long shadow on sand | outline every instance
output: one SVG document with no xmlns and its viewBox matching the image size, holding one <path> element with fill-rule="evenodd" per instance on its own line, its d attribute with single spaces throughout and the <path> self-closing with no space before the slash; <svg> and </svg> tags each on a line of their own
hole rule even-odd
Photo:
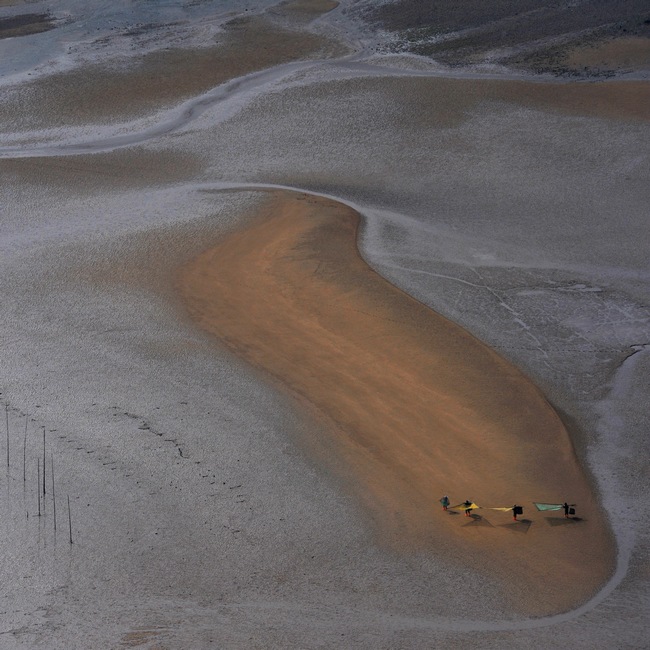
<svg viewBox="0 0 650 650">
<path fill-rule="evenodd" d="M 557 526 L 570 525 L 586 521 L 579 517 L 572 517 L 568 519 L 561 517 L 546 517 L 546 522 L 551 526 Z"/>
<path fill-rule="evenodd" d="M 465 527 L 471 526 L 474 527 L 494 527 L 489 521 L 480 515 L 476 514 L 472 514 L 470 520 L 462 526 Z"/>
<path fill-rule="evenodd" d="M 509 530 L 526 534 L 529 530 L 533 522 L 527 519 L 522 519 L 515 522 L 510 523 L 506 524 L 501 524 L 500 527 Z"/>
</svg>

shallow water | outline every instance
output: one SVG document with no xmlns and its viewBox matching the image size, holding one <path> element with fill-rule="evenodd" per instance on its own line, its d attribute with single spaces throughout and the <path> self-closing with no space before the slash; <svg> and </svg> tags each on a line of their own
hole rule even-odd
<svg viewBox="0 0 650 650">
<path fill-rule="evenodd" d="M 79 58 L 104 60 L 125 54 L 124 48 L 135 54 L 164 46 L 166 39 L 182 39 L 184 33 L 194 31 L 206 19 L 218 25 L 219 21 L 237 14 L 258 11 L 276 3 L 271 0 L 202 0 L 196 3 L 177 0 L 116 0 L 109 2 L 98 0 L 50 0 L 0 8 L 0 17 L 45 13 L 50 14 L 55 20 L 56 28 L 44 33 L 17 38 L 0 39 L 0 76 L 4 82 L 29 71 L 66 67 Z"/>
</svg>

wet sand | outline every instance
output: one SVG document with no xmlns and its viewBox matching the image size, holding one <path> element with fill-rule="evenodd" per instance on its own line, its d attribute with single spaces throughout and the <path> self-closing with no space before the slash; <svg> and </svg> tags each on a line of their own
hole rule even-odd
<svg viewBox="0 0 650 650">
<path fill-rule="evenodd" d="M 45 126 L 110 122 L 149 114 L 163 105 L 171 105 L 205 92 L 229 80 L 259 70 L 295 60 L 339 56 L 348 51 L 342 44 L 312 33 L 287 28 L 258 16 L 233 18 L 213 43 L 205 47 L 168 49 L 133 57 L 128 62 L 96 63 L 66 72 L 57 73 L 24 85 L 15 95 L 10 95 L 0 102 L 0 124 L 4 121 L 12 123 L 14 128 L 37 128 Z M 30 107 L 28 114 L 23 111 L 27 96 Z"/>
<path fill-rule="evenodd" d="M 650 70 L 650 42 L 647 38 L 633 37 L 624 37 L 574 48 L 566 54 L 568 66 L 576 70 L 582 69 L 596 72 L 611 71 Z"/>
<path fill-rule="evenodd" d="M 515 609 L 537 615 L 566 610 L 591 596 L 611 573 L 614 555 L 608 529 L 587 479 L 578 464 L 566 429 L 544 397 L 520 372 L 466 332 L 387 283 L 364 263 L 355 247 L 359 216 L 339 203 L 307 196 L 275 193 L 249 227 L 229 235 L 183 270 L 179 285 L 192 317 L 246 360 L 270 374 L 329 424 L 330 438 L 304 442 L 370 510 L 380 542 L 403 554 L 423 549 L 501 579 Z M 524 519 L 514 523 L 510 514 L 482 508 L 473 518 L 441 511 L 436 500 L 447 493 L 455 504 L 467 498 L 485 507 L 507 507 L 516 502 L 525 505 Z M 531 501 L 558 502 L 566 499 L 580 503 L 586 519 L 566 522 L 559 513 L 533 513 Z"/>
</svg>

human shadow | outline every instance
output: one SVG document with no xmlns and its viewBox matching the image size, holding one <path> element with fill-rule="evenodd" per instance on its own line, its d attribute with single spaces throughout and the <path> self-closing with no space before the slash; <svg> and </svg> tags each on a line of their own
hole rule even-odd
<svg viewBox="0 0 650 650">
<path fill-rule="evenodd" d="M 469 527 L 467 526 L 476 527 L 494 527 L 489 521 L 480 515 L 472 513 L 470 516 L 470 521 L 464 524 L 463 523 L 463 527 Z"/>
<path fill-rule="evenodd" d="M 533 522 L 528 519 L 520 519 L 507 524 L 501 524 L 500 527 L 517 532 L 527 534 Z"/>
<path fill-rule="evenodd" d="M 460 513 L 461 512 L 451 510 L 447 510 L 449 511 L 446 511 L 448 515 L 459 515 Z"/>
<path fill-rule="evenodd" d="M 582 518 L 575 516 L 567 518 L 561 517 L 545 517 L 547 524 L 551 526 L 558 526 L 571 525 L 585 521 Z"/>
</svg>

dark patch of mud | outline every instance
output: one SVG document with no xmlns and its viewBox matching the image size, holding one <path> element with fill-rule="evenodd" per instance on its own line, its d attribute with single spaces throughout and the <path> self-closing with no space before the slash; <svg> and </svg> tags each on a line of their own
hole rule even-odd
<svg viewBox="0 0 650 650">
<path fill-rule="evenodd" d="M 50 14 L 44 13 L 39 14 L 23 14 L 10 17 L 0 18 L 0 39 L 23 36 L 44 32 L 54 28 L 55 22 Z"/>
<path fill-rule="evenodd" d="M 606 0 L 596 0 L 588 5 L 550 0 L 493 0 L 489 3 L 472 0 L 443 0 L 433 3 L 423 0 L 400 0 L 374 7 L 368 5 L 359 15 L 365 20 L 396 35 L 394 49 L 430 57 L 448 66 L 460 66 L 491 62 L 536 72 L 560 75 L 597 75 L 617 73 L 623 66 L 616 63 L 606 69 L 572 66 L 569 55 L 578 47 L 621 37 L 650 37 L 650 8 L 646 0 L 629 0 L 624 3 L 613 3 Z"/>
</svg>

